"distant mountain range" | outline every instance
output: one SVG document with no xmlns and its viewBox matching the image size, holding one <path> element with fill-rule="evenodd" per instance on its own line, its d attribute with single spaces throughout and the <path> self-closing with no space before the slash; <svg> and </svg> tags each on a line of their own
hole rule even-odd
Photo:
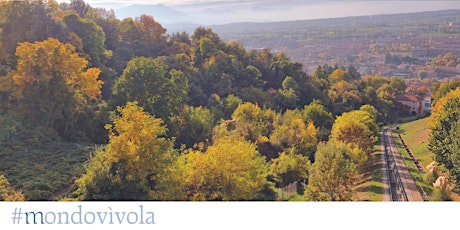
<svg viewBox="0 0 460 230">
<path fill-rule="evenodd" d="M 189 31 L 200 25 L 206 26 L 245 22 L 262 22 L 293 21 L 309 19 L 336 18 L 365 15 L 393 14 L 413 12 L 432 11 L 452 9 L 460 9 L 460 1 L 349 1 L 329 1 L 307 0 L 224 0 L 220 1 L 198 1 L 191 3 L 187 3 L 175 4 L 171 3 L 159 4 L 131 4 L 127 1 L 122 2 L 100 1 L 92 3 L 89 1 L 92 6 L 113 9 L 118 19 L 122 19 L 128 17 L 137 17 L 143 14 L 151 15 L 166 28 L 168 32 Z"/>
</svg>

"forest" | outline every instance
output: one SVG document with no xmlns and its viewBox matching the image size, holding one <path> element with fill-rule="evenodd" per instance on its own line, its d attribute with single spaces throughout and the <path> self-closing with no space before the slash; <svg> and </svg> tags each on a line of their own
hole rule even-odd
<svg viewBox="0 0 460 230">
<path fill-rule="evenodd" d="M 404 94 L 407 86 L 403 78 L 374 75 L 362 76 L 354 66 L 321 65 L 312 73 L 305 72 L 301 63 L 291 61 L 283 52 L 273 52 L 268 49 L 247 51 L 239 42 L 225 42 L 210 28 L 198 27 L 191 36 L 187 32 L 169 34 L 150 14 L 135 18 L 117 19 L 111 10 L 92 7 L 82 0 L 59 4 L 53 0 L 43 1 L 0 1 L 0 173 L 0 200 L 279 200 L 279 191 L 294 184 L 298 199 L 308 201 L 350 201 L 356 199 L 354 189 L 359 174 L 366 172 L 376 159 L 372 155 L 374 146 L 379 140 L 379 127 L 399 120 L 401 113 L 394 108 L 396 95 Z M 436 83 L 433 88 L 439 100 L 432 114 L 433 136 L 431 147 L 437 161 L 448 169 L 459 187 L 458 135 L 459 95 L 455 83 Z M 445 108 L 455 111 L 446 115 Z"/>
</svg>

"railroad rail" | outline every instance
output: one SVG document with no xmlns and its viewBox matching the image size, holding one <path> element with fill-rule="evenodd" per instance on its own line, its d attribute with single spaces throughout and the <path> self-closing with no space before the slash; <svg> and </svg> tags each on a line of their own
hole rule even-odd
<svg viewBox="0 0 460 230">
<path fill-rule="evenodd" d="M 384 158 L 386 162 L 386 173 L 388 177 L 389 190 L 390 200 L 393 201 L 409 201 L 409 200 L 402 181 L 398 166 L 395 160 L 394 153 L 397 149 L 392 136 L 392 128 L 385 128 L 382 132 L 382 140 L 384 147 Z"/>
</svg>

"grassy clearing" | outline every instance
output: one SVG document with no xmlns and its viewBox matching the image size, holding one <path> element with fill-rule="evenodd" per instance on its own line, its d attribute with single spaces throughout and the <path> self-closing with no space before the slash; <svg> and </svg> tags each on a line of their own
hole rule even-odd
<svg viewBox="0 0 460 230">
<path fill-rule="evenodd" d="M 41 130 L 29 130 L 18 127 L 18 131 L 6 138 L 0 139 L 0 173 L 6 176 L 12 186 L 17 190 L 21 190 L 24 194 L 27 200 L 54 200 L 65 194 L 76 178 L 80 176 L 84 171 L 83 163 L 87 160 L 90 153 L 94 150 L 94 146 L 63 141 L 54 135 L 49 135 Z M 5 129 L 0 129 L 0 133 L 4 133 Z"/>
<path fill-rule="evenodd" d="M 24 146 L 18 146 L 10 148 L 5 148 L 0 151 L 0 156 L 2 160 L 0 164 L 0 174 L 4 174 L 15 188 L 23 191 L 27 200 L 51 200 L 57 198 L 53 196 L 61 195 L 61 192 L 73 184 L 74 179 L 83 173 L 83 164 L 87 159 L 88 154 L 92 149 L 91 147 L 65 142 L 47 142 L 44 147 Z"/>
<path fill-rule="evenodd" d="M 356 195 L 356 201 L 383 201 L 383 194 L 382 171 L 382 163 L 381 158 L 383 153 L 381 149 L 381 145 L 375 145 L 373 153 L 370 160 L 371 164 L 367 169 L 366 172 L 360 175 L 357 186 L 355 187 Z"/>
<path fill-rule="evenodd" d="M 400 126 L 399 132 L 405 141 L 408 146 L 419 161 L 424 168 L 433 161 L 433 154 L 428 150 L 429 134 L 428 123 L 429 117 L 421 119 L 406 123 Z"/>
</svg>

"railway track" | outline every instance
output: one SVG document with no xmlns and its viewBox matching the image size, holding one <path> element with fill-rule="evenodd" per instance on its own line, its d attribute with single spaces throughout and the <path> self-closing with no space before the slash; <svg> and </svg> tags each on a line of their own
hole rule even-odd
<svg viewBox="0 0 460 230">
<path fill-rule="evenodd" d="M 388 186 L 389 184 L 388 192 L 390 197 L 390 201 L 410 201 L 403 183 L 402 177 L 400 173 L 400 169 L 397 163 L 396 164 L 395 156 L 397 149 L 392 136 L 391 132 L 391 128 L 385 128 L 382 133 L 382 138 L 384 149 L 384 159 L 386 163 L 386 173 L 388 180 Z"/>
</svg>

